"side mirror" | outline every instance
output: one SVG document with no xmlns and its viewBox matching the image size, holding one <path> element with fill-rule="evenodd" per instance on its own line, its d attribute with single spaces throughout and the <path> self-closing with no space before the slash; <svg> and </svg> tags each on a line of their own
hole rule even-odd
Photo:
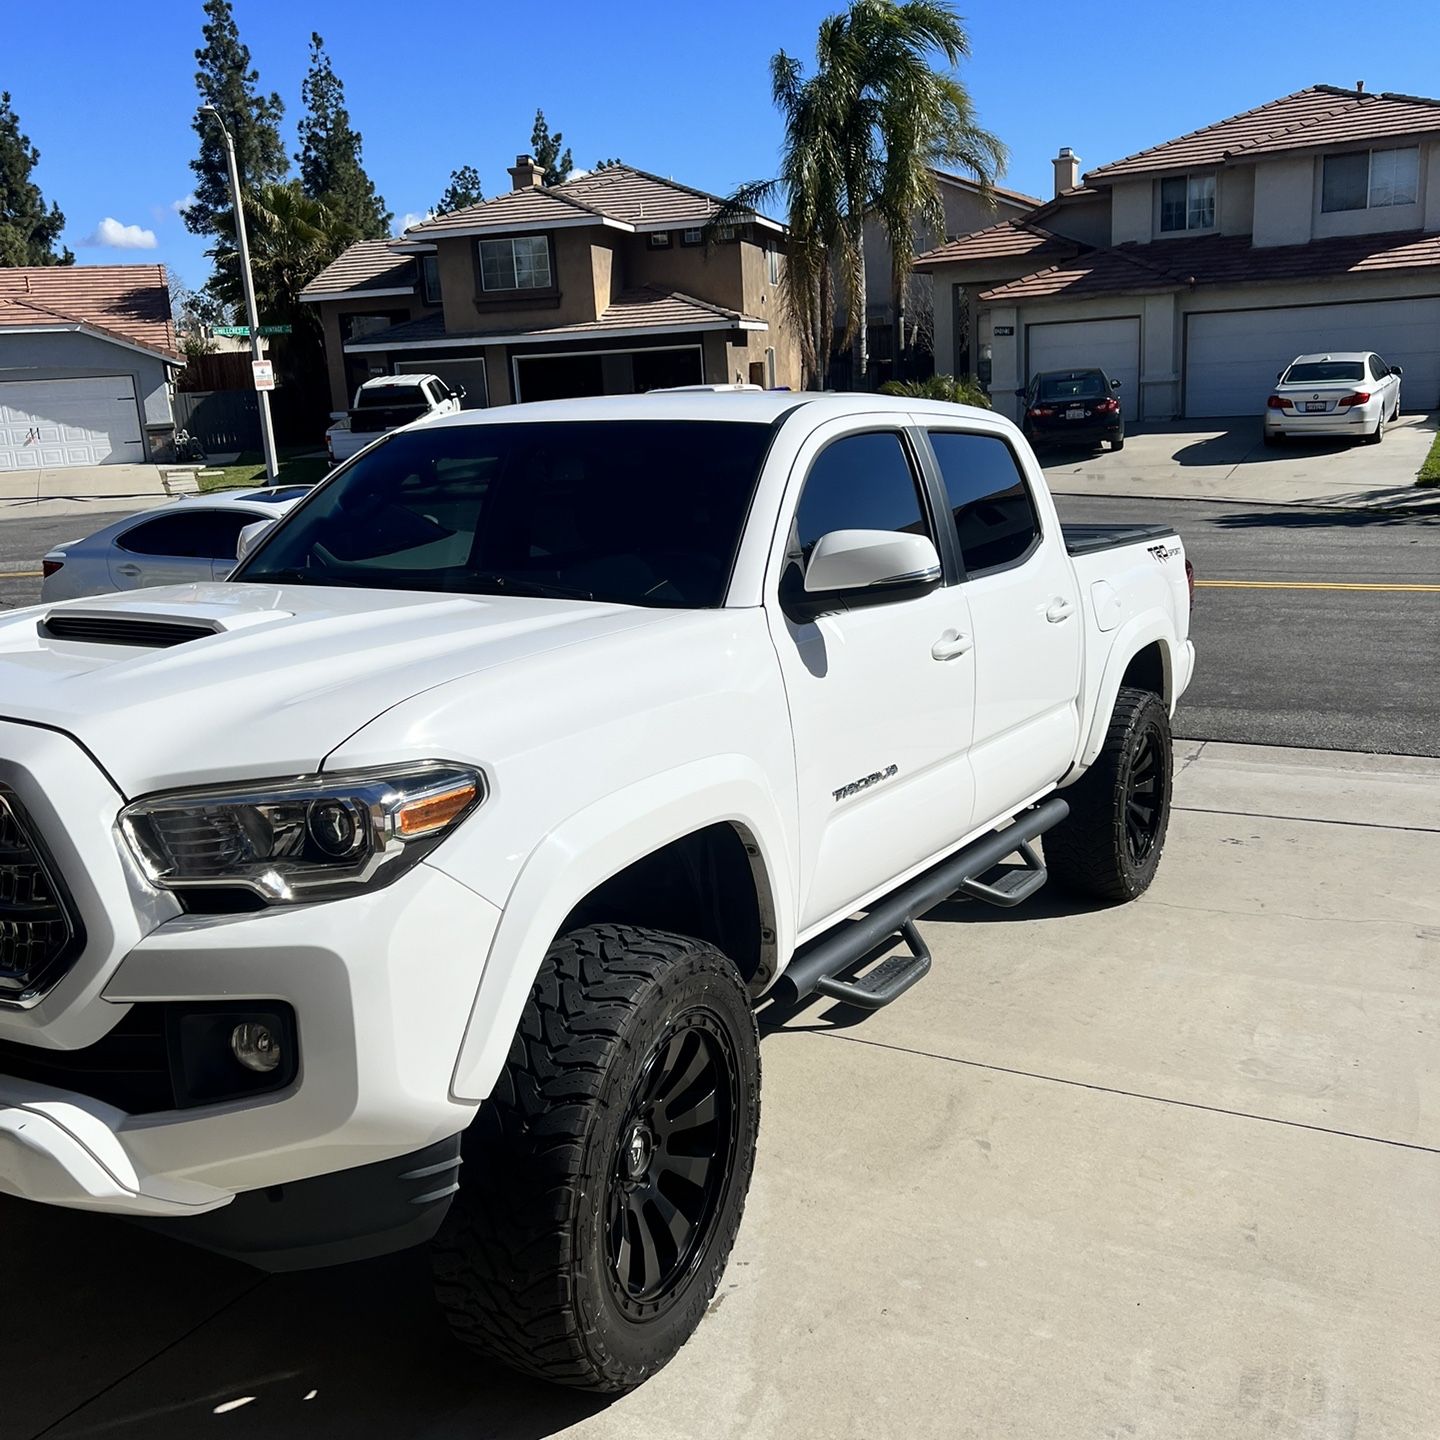
<svg viewBox="0 0 1440 1440">
<path fill-rule="evenodd" d="M 276 522 L 268 519 L 262 519 L 244 527 L 239 533 L 237 540 L 237 562 L 245 560 L 257 547 L 262 538 Z"/>
<path fill-rule="evenodd" d="M 1404 373 L 1403 366 L 1397 365 L 1392 365 L 1389 369 L 1389 373 L 1397 378 L 1402 377 Z"/>
<path fill-rule="evenodd" d="M 1122 386 L 1122 382 L 1117 379 L 1112 379 L 1110 382 L 1111 389 L 1116 391 L 1120 390 Z"/>
<path fill-rule="evenodd" d="M 1018 388 L 1014 391 L 1014 395 L 1018 398 L 1025 398 L 1028 392 L 1025 388 Z"/>
<path fill-rule="evenodd" d="M 1285 372 L 1284 370 L 1277 372 L 1276 377 L 1277 382 L 1283 380 Z"/>
<path fill-rule="evenodd" d="M 791 618 L 809 620 L 821 614 L 917 597 L 940 583 L 942 576 L 941 562 L 930 537 L 902 532 L 870 530 L 839 530 L 820 537 L 811 552 L 801 588 L 790 583 L 784 605 Z"/>
<path fill-rule="evenodd" d="M 463 400 L 467 393 L 465 387 L 461 386 L 455 386 L 450 392 L 450 397 L 458 402 Z"/>
</svg>

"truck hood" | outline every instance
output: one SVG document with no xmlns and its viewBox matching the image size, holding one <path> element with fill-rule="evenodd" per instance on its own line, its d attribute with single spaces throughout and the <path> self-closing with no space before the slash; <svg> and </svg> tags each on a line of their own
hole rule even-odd
<svg viewBox="0 0 1440 1440">
<path fill-rule="evenodd" d="M 378 714 L 426 689 L 528 656 L 662 622 L 667 612 L 577 601 L 270 585 L 217 583 L 168 587 L 28 608 L 0 619 L 0 717 L 61 730 L 81 741 L 128 797 L 174 786 L 314 772 L 331 750 Z"/>
</svg>

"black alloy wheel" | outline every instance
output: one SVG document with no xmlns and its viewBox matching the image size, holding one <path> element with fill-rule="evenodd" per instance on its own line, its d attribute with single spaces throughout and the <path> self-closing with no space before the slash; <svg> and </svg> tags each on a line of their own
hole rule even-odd
<svg viewBox="0 0 1440 1440">
<path fill-rule="evenodd" d="M 724 1029 L 702 1010 L 694 1010 L 659 1038 L 645 1063 L 618 1133 L 607 1195 L 607 1251 L 614 1297 L 620 1309 L 634 1320 L 649 1320 L 663 1313 L 680 1294 L 702 1250 L 716 1206 L 732 1170 L 737 1139 L 738 1078 L 733 1048 Z"/>
</svg>

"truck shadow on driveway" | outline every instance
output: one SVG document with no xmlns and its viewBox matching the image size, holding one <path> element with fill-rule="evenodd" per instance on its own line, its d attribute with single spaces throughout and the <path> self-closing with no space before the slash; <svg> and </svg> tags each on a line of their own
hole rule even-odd
<svg viewBox="0 0 1440 1440">
<path fill-rule="evenodd" d="M 452 1340 L 433 1305 L 424 1250 L 330 1270 L 272 1277 L 105 1216 L 55 1210 L 0 1196 L 0 1223 L 8 1239 L 0 1270 L 0 1333 L 23 1338 L 23 1363 L 8 1364 L 0 1390 L 0 1440 L 67 1440 L 101 1435 L 107 1440 L 192 1440 L 217 1428 L 267 1437 L 400 1436 L 541 1440 L 604 1409 L 608 1400 L 533 1383 L 471 1355 Z"/>
</svg>

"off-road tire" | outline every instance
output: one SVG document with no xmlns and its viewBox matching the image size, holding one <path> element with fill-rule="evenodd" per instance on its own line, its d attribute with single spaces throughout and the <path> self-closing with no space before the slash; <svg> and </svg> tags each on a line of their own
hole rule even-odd
<svg viewBox="0 0 1440 1440">
<path fill-rule="evenodd" d="M 753 1166 L 759 1115 L 759 1041 L 749 996 L 733 963 L 712 946 L 690 938 L 635 927 L 604 924 L 578 929 L 554 942 L 537 978 L 500 1080 L 462 1141 L 461 1187 L 431 1252 L 437 1296 L 457 1338 L 487 1356 L 543 1380 L 611 1394 L 633 1388 L 669 1361 L 698 1326 L 718 1284 L 739 1227 Z M 694 1226 L 693 1254 L 653 1315 L 622 1295 L 612 1233 L 617 1164 L 623 1165 L 634 1100 L 675 1035 L 703 1029 L 697 1042 L 729 1050 L 720 1071 L 734 1083 L 713 1130 L 715 1150 L 726 1149 L 706 1220 Z"/>
<path fill-rule="evenodd" d="M 1130 687 L 1120 688 L 1102 749 L 1081 779 L 1060 793 L 1070 804 L 1070 816 L 1043 836 L 1043 851 L 1051 879 L 1070 894 L 1114 902 L 1133 901 L 1149 887 L 1158 867 L 1168 826 L 1173 776 L 1173 747 L 1168 713 L 1162 700 L 1152 692 Z M 1127 806 L 1137 798 L 1132 788 L 1138 761 L 1143 767 L 1147 752 L 1153 757 L 1156 813 L 1148 847 L 1137 856 L 1126 826 Z"/>
</svg>

